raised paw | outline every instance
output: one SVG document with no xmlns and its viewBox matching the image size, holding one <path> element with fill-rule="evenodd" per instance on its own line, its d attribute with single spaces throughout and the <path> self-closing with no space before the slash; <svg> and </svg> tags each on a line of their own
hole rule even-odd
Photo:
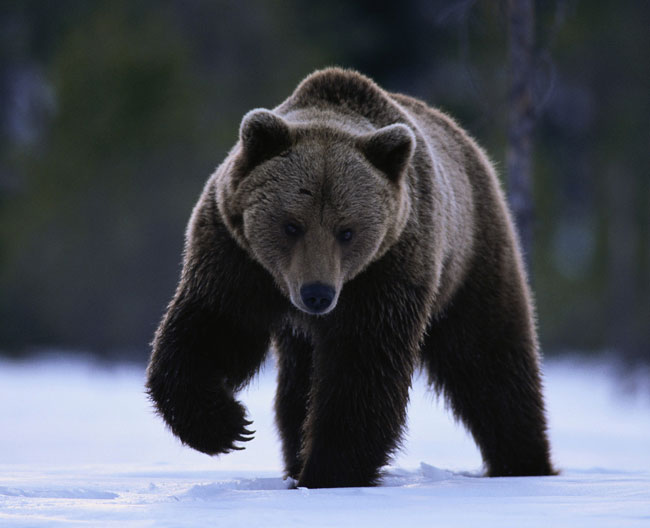
<svg viewBox="0 0 650 528">
<path fill-rule="evenodd" d="M 175 416 L 175 423 L 171 424 L 173 432 L 178 436 L 184 444 L 209 455 L 225 454 L 234 450 L 241 450 L 245 448 L 236 443 L 251 441 L 255 432 L 247 428 L 253 423 L 245 418 L 246 410 L 243 405 L 231 398 L 220 401 L 213 401 L 203 407 L 197 406 L 187 410 L 185 416 Z"/>
</svg>

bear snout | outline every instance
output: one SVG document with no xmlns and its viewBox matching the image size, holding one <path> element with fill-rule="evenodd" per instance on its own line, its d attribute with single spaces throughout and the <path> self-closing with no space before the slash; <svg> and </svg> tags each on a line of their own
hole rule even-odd
<svg viewBox="0 0 650 528">
<path fill-rule="evenodd" d="M 303 305 L 311 314 L 322 314 L 331 306 L 336 294 L 335 289 L 331 286 L 318 282 L 304 284 L 300 290 L 300 294 Z"/>
</svg>

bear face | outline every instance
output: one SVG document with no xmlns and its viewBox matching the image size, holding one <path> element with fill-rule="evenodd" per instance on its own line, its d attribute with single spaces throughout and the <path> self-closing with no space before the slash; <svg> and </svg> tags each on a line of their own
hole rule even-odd
<svg viewBox="0 0 650 528">
<path fill-rule="evenodd" d="M 221 173 L 218 185 L 220 206 L 236 238 L 274 278 L 278 287 L 298 309 L 310 314 L 326 314 L 335 308 L 342 286 L 383 254 L 399 236 L 409 212 L 406 169 L 414 148 L 414 134 L 404 125 L 394 125 L 364 134 L 343 133 L 322 123 L 310 123 L 299 126 L 291 125 L 270 111 L 256 110 L 244 117 L 240 132 L 240 149 L 229 168 Z"/>
</svg>

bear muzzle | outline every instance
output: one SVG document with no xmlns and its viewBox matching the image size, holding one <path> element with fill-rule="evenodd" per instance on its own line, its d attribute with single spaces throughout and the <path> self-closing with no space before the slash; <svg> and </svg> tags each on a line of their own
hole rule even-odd
<svg viewBox="0 0 650 528">
<path fill-rule="evenodd" d="M 304 284 L 300 289 L 300 298 L 302 306 L 297 306 L 302 310 L 313 315 L 326 313 L 335 307 L 336 291 L 332 286 L 318 282 Z"/>
</svg>

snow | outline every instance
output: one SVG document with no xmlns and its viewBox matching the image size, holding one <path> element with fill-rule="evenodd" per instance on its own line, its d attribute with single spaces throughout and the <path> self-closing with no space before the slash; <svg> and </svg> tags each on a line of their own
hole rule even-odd
<svg viewBox="0 0 650 528">
<path fill-rule="evenodd" d="M 275 379 L 272 365 L 241 395 L 255 424 L 256 438 L 242 451 L 214 459 L 181 446 L 154 415 L 143 391 L 144 368 L 133 366 L 101 366 L 89 361 L 52 357 L 33 362 L 0 362 L 0 526 L 109 526 L 340 527 L 401 527 L 550 526 L 591 527 L 650 526 L 650 391 L 645 378 L 638 375 L 639 391 L 622 393 L 608 363 L 577 359 L 546 362 L 545 377 L 553 457 L 562 474 L 556 477 L 482 479 L 480 457 L 474 443 L 425 386 L 422 376 L 415 380 L 409 411 L 409 432 L 404 446 L 379 487 L 324 490 L 288 489 L 290 483 L 281 479 L 280 447 L 271 412 Z"/>
</svg>

